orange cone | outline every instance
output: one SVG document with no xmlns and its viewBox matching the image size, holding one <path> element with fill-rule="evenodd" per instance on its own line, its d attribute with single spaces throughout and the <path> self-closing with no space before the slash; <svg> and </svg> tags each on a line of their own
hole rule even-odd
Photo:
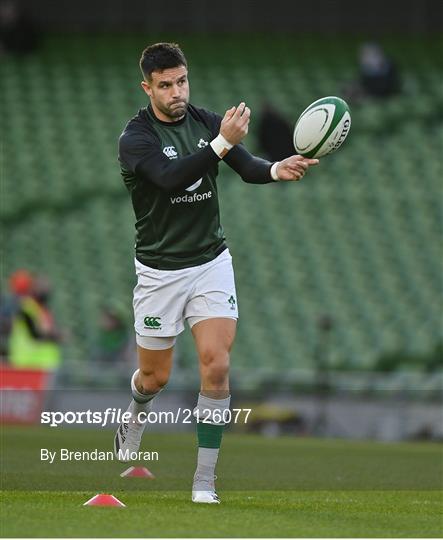
<svg viewBox="0 0 443 540">
<path fill-rule="evenodd" d="M 154 479 L 155 477 L 151 471 L 150 471 L 145 467 L 135 467 L 131 466 L 119 475 L 122 477 L 128 477 L 145 478 Z"/>
<path fill-rule="evenodd" d="M 102 506 L 123 507 L 127 506 L 118 499 L 112 495 L 108 494 L 98 494 L 93 497 L 83 504 L 83 506 Z"/>
</svg>

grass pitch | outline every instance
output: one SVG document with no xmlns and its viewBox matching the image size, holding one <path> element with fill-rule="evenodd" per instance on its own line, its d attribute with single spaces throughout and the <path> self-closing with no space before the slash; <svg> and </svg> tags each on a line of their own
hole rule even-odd
<svg viewBox="0 0 443 540">
<path fill-rule="evenodd" d="M 195 437 L 191 434 L 145 434 L 143 450 L 159 451 L 159 462 L 143 463 L 157 476 L 156 480 L 120 478 L 119 474 L 128 466 L 117 462 L 55 462 L 51 465 L 40 461 L 40 448 L 82 450 L 95 448 L 109 450 L 114 432 L 108 430 L 46 429 L 34 428 L 2 428 L 2 480 L 1 535 L 31 537 L 288 537 L 439 537 L 443 535 L 442 507 L 443 499 L 442 484 L 443 462 L 442 446 L 435 444 L 388 444 L 290 438 L 266 439 L 255 436 L 226 434 L 218 470 L 218 489 L 222 505 L 196 505 L 190 502 L 190 490 L 195 460 Z M 83 503 L 98 492 L 111 492 L 127 505 L 124 509 L 83 507 Z"/>
</svg>

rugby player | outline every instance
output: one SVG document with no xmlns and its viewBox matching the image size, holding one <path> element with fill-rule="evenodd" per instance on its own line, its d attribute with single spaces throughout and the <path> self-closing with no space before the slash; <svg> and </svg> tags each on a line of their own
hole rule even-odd
<svg viewBox="0 0 443 540">
<path fill-rule="evenodd" d="M 171 372 L 174 345 L 186 321 L 192 332 L 199 360 L 201 384 L 194 415 L 210 421 L 197 423 L 198 448 L 197 463 L 192 489 L 192 501 L 198 503 L 220 503 L 215 488 L 215 471 L 223 430 L 223 412 L 230 407 L 229 374 L 230 351 L 235 337 L 238 312 L 232 260 L 221 224 L 216 180 L 220 161 L 225 162 L 247 183 L 263 184 L 281 181 L 299 181 L 317 160 L 295 155 L 274 163 L 252 156 L 241 143 L 247 134 L 251 112 L 244 102 L 227 110 L 223 116 L 190 104 L 187 60 L 178 45 L 171 43 L 157 43 L 143 50 L 140 62 L 143 79 L 141 85 L 151 102 L 129 121 L 119 139 L 119 159 L 123 178 L 132 200 L 136 223 L 135 269 L 138 278 L 133 299 L 139 368 L 132 376 L 131 387 L 132 399 L 128 409 L 132 420 L 119 426 L 114 441 L 114 453 L 138 451 L 145 424 L 137 422 L 139 412 L 149 412 L 154 398 L 167 383 Z"/>
</svg>

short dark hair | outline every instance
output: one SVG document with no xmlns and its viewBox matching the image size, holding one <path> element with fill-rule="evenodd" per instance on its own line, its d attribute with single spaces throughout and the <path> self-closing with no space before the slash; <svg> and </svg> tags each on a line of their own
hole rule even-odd
<svg viewBox="0 0 443 540">
<path fill-rule="evenodd" d="M 152 71 L 161 71 L 179 66 L 183 66 L 187 68 L 187 62 L 183 53 L 178 44 L 174 43 L 156 43 L 145 48 L 140 59 L 140 68 L 145 79 L 151 80 Z"/>
</svg>

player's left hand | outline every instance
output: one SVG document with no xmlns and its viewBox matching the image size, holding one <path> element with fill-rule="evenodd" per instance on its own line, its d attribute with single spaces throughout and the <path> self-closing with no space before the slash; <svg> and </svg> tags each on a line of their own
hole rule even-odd
<svg viewBox="0 0 443 540">
<path fill-rule="evenodd" d="M 278 165 L 276 170 L 279 180 L 284 181 L 297 181 L 301 179 L 305 174 L 310 166 L 317 165 L 320 161 L 317 159 L 312 159 L 306 158 L 300 155 L 294 155 L 281 161 Z"/>
</svg>

